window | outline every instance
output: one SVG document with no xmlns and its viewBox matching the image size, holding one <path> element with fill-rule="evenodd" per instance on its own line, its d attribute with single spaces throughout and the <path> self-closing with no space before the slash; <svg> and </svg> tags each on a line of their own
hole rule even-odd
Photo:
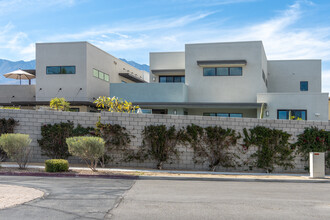
<svg viewBox="0 0 330 220">
<path fill-rule="evenodd" d="M 278 119 L 282 119 L 287 120 L 290 118 L 291 115 L 291 120 L 299 120 L 297 119 L 307 120 L 307 110 L 278 110 L 277 117 Z"/>
<path fill-rule="evenodd" d="M 110 77 L 109 74 L 107 74 L 96 69 L 93 69 L 93 76 L 100 79 L 105 81 L 108 82 L 110 81 Z"/>
<path fill-rule="evenodd" d="M 308 81 L 300 81 L 300 91 L 308 91 Z"/>
<path fill-rule="evenodd" d="M 98 75 L 99 71 L 95 69 L 93 69 L 93 76 L 97 78 L 98 78 Z"/>
<path fill-rule="evenodd" d="M 206 76 L 242 76 L 242 67 L 220 67 L 216 68 L 203 68 L 203 75 Z"/>
<path fill-rule="evenodd" d="M 242 118 L 243 116 L 243 114 L 241 113 L 203 113 L 203 116 L 209 116 L 224 117 L 238 118 Z"/>
<path fill-rule="evenodd" d="M 159 82 L 162 83 L 184 83 L 185 81 L 185 76 L 159 76 Z"/>
<path fill-rule="evenodd" d="M 109 82 L 110 78 L 109 80 L 109 75 L 108 74 L 104 74 L 104 80 L 107 82 Z"/>
<path fill-rule="evenodd" d="M 203 75 L 206 76 L 215 76 L 216 74 L 216 69 L 214 68 L 204 68 L 203 71 Z"/>
<path fill-rule="evenodd" d="M 47 66 L 46 69 L 46 74 L 74 74 L 76 73 L 75 66 Z"/>
</svg>

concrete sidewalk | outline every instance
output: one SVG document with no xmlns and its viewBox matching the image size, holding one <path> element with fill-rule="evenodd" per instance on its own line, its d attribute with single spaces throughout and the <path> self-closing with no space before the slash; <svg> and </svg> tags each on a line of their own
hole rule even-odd
<svg viewBox="0 0 330 220">
<path fill-rule="evenodd" d="M 98 171 L 120 174 L 125 174 L 139 176 L 140 179 L 169 179 L 204 180 L 212 180 L 245 181 L 272 181 L 279 182 L 283 181 L 306 182 L 330 182 L 330 176 L 328 175 L 323 179 L 311 179 L 308 174 L 288 174 L 266 173 L 254 173 L 232 172 L 220 172 L 198 171 L 165 170 L 143 169 L 110 168 L 98 168 Z M 18 165 L 13 163 L 2 163 L 1 167 L 14 168 L 18 168 Z M 28 168 L 39 169 L 44 169 L 44 165 L 40 164 L 35 164 L 33 165 L 29 165 Z M 83 167 L 70 167 L 70 170 L 90 170 L 89 168 Z"/>
</svg>

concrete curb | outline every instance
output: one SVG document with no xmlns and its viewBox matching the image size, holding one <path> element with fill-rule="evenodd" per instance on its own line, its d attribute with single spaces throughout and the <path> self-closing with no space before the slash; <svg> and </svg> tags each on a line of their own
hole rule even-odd
<svg viewBox="0 0 330 220">
<path fill-rule="evenodd" d="M 218 177 L 220 178 L 214 177 L 208 177 L 210 178 L 204 177 L 180 177 L 160 176 L 139 176 L 139 180 L 170 180 L 191 181 L 216 181 L 237 182 L 276 182 L 281 183 L 279 182 L 288 183 L 329 183 L 330 185 L 330 180 L 326 179 L 301 179 L 303 180 L 295 179 L 273 179 L 253 178 L 234 178 Z"/>
<path fill-rule="evenodd" d="M 49 173 L 29 172 L 22 173 L 14 172 L 0 172 L 0 176 L 25 176 L 44 177 L 61 177 L 80 178 L 94 178 L 113 179 L 131 179 L 135 180 L 139 178 L 138 176 L 126 175 L 93 175 L 85 174 L 59 173 Z"/>
</svg>

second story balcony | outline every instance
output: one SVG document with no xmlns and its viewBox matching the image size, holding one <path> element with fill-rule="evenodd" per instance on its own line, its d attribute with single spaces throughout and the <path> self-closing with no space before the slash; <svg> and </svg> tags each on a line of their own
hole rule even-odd
<svg viewBox="0 0 330 220">
<path fill-rule="evenodd" d="M 175 102 L 179 103 L 188 101 L 187 94 L 187 86 L 183 83 L 110 83 L 110 97 L 115 96 L 121 98 L 134 103 L 153 103 Z"/>
</svg>

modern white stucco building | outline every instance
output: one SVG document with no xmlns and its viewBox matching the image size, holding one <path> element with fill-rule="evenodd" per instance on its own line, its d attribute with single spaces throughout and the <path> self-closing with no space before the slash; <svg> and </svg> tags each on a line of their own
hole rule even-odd
<svg viewBox="0 0 330 220">
<path fill-rule="evenodd" d="M 62 43 L 36 43 L 36 85 L 0 85 L 0 105 L 14 105 L 23 107 L 28 106 L 36 106 L 49 105 L 49 101 L 55 97 L 63 97 L 70 102 L 72 107 L 76 110 L 81 111 L 95 111 L 93 101 L 100 96 L 109 96 L 110 83 L 141 83 L 149 81 L 149 74 L 134 67 L 87 42 L 64 42 Z"/>
<path fill-rule="evenodd" d="M 249 42 L 210 43 L 194 44 L 185 44 L 185 52 L 174 52 L 150 53 L 150 83 L 131 84 L 115 83 L 110 83 L 110 96 L 117 96 L 139 105 L 147 112 L 167 114 L 207 115 L 225 117 L 250 117 L 255 118 L 260 117 L 263 108 L 263 118 L 276 119 L 287 119 L 291 117 L 300 118 L 304 120 L 328 120 L 328 93 L 321 93 L 321 60 L 267 60 L 262 41 L 253 41 Z"/>
</svg>

